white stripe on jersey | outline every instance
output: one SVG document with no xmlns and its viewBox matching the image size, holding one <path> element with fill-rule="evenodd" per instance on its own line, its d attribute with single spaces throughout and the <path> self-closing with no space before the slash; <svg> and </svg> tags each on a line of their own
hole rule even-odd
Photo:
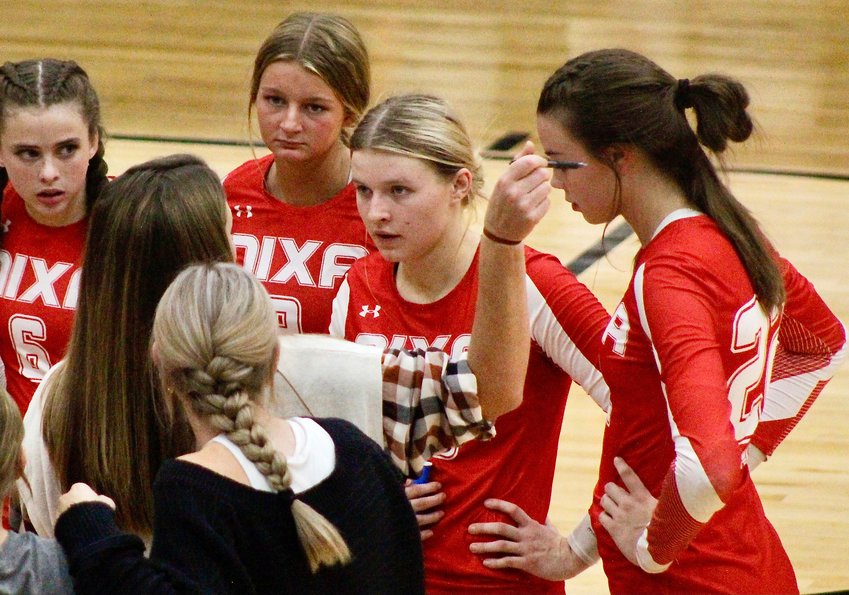
<svg viewBox="0 0 849 595">
<path fill-rule="evenodd" d="M 329 328 L 329 335 L 345 339 L 345 329 L 350 297 L 350 289 L 346 277 L 341 283 L 333 300 L 332 307 L 331 318 Z"/>
<path fill-rule="evenodd" d="M 773 380 L 768 384 L 761 421 L 771 421 L 795 418 L 819 382 L 831 379 L 837 370 L 843 363 L 849 353 L 849 341 L 836 352 L 831 357 L 829 363 L 825 366 L 816 370 L 801 373 L 777 380 Z M 844 336 L 847 336 L 846 331 L 844 326 Z"/>
</svg>

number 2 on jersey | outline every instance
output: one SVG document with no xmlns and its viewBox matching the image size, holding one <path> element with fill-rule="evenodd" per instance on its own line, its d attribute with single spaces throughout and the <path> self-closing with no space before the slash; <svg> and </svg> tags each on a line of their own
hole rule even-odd
<svg viewBox="0 0 849 595">
<path fill-rule="evenodd" d="M 731 375 L 728 381 L 728 397 L 732 407 L 731 421 L 735 431 L 735 436 L 739 443 L 748 443 L 757 426 L 763 406 L 763 398 L 775 345 L 770 340 L 770 320 L 754 297 L 737 311 L 734 321 L 731 349 L 732 353 L 749 355 L 751 357 Z"/>
</svg>

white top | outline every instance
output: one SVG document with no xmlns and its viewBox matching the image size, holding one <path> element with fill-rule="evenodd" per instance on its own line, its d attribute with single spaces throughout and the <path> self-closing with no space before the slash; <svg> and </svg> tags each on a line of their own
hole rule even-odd
<svg viewBox="0 0 849 595">
<path fill-rule="evenodd" d="M 275 398 L 268 408 L 275 415 L 285 418 L 304 416 L 342 418 L 354 424 L 364 433 L 380 445 L 385 446 L 383 422 L 383 349 L 362 345 L 325 335 L 307 334 L 281 335 L 278 340 L 280 350 L 274 382 Z"/>
<path fill-rule="evenodd" d="M 331 436 L 313 420 L 302 418 L 290 418 L 289 422 L 295 437 L 295 449 L 293 454 L 286 458 L 291 477 L 291 489 L 296 493 L 301 493 L 317 485 L 331 474 L 335 466 L 335 448 Z M 259 470 L 255 463 L 251 462 L 238 446 L 222 433 L 211 440 L 226 447 L 237 460 L 246 474 L 251 486 L 255 489 L 269 492 L 273 491 L 266 478 Z"/>
<path fill-rule="evenodd" d="M 17 487 L 25 514 L 38 534 L 43 537 L 54 537 L 53 529 L 58 516 L 58 499 L 62 492 L 42 436 L 43 398 L 44 388 L 53 374 L 64 362 L 60 361 L 49 370 L 35 392 L 24 417 L 24 434 L 23 447 L 26 457 L 25 475 L 29 483 L 29 489 L 22 478 L 17 481 Z"/>
</svg>

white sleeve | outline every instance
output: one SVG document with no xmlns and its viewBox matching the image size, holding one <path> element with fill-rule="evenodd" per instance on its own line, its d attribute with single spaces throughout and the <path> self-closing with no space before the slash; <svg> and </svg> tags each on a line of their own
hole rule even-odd
<svg viewBox="0 0 849 595">
<path fill-rule="evenodd" d="M 537 342 L 546 354 L 578 384 L 579 384 L 604 412 L 610 408 L 610 391 L 600 371 L 585 355 L 563 327 L 549 304 L 531 278 L 526 276 L 526 285 L 532 338 Z"/>
<path fill-rule="evenodd" d="M 589 515 L 588 513 L 567 537 L 567 541 L 575 554 L 589 566 L 593 565 L 599 560 L 600 556 L 598 552 L 596 536 L 592 528 Z"/>
<path fill-rule="evenodd" d="M 340 285 L 332 303 L 332 308 L 331 319 L 329 329 L 329 334 L 334 337 L 345 338 L 345 330 L 350 294 L 350 290 L 346 277 Z"/>
<path fill-rule="evenodd" d="M 58 499 L 61 494 L 61 488 L 42 436 L 43 400 L 44 389 L 54 372 L 63 362 L 59 363 L 49 370 L 34 394 L 24 418 L 24 436 L 23 447 L 26 458 L 25 474 L 26 482 L 21 478 L 16 482 L 25 516 L 33 526 L 38 535 L 52 538 L 54 534 L 54 526 L 58 516 Z"/>
</svg>

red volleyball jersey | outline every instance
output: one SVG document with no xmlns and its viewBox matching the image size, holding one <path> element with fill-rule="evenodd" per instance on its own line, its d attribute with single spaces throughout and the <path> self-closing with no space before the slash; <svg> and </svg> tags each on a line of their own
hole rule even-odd
<svg viewBox="0 0 849 595">
<path fill-rule="evenodd" d="M 777 533 L 766 518 L 746 463 L 746 448 L 752 440 L 769 454 L 796 422 L 819 391 L 821 379 L 828 378 L 845 354 L 845 331 L 796 269 L 781 261 L 788 293 L 784 321 L 777 312 L 766 314 L 756 300 L 753 287 L 733 247 L 710 218 L 685 210 L 675 213 L 638 254 L 631 282 L 604 335 L 601 368 L 610 387 L 611 406 L 604 438 L 599 478 L 590 512 L 611 593 L 694 593 L 698 592 L 783 593 L 798 592 L 795 575 Z M 670 563 L 666 570 L 653 575 L 628 562 L 598 521 L 606 482 L 622 483 L 612 461 L 617 455 L 628 463 L 659 502 L 637 554 L 657 570 Z M 795 408 L 769 384 L 789 375 L 795 376 Z M 773 400 L 778 406 L 770 427 L 757 424 Z"/>
<path fill-rule="evenodd" d="M 549 582 L 515 570 L 488 570 L 469 549 L 470 542 L 481 540 L 468 534 L 467 529 L 471 523 L 509 519 L 482 506 L 485 499 L 493 496 L 515 502 L 537 521 L 544 522 L 548 513 L 558 441 L 571 375 L 603 408 L 608 406 L 608 390 L 596 366 L 602 333 L 610 317 L 598 301 L 555 257 L 526 249 L 527 286 L 533 338 L 523 402 L 519 408 L 498 418 L 496 438 L 487 442 L 472 442 L 432 459 L 431 479 L 440 482 L 446 495 L 443 518 L 433 528 L 433 536 L 423 543 L 427 592 L 432 593 L 564 593 L 564 582 Z M 460 283 L 446 296 L 431 304 L 408 303 L 397 293 L 393 265 L 376 253 L 354 263 L 334 303 L 331 333 L 357 342 L 385 347 L 422 348 L 434 346 L 456 355 L 468 348 L 476 301 L 478 277 L 477 257 Z"/>
<path fill-rule="evenodd" d="M 276 309 L 281 333 L 328 333 L 332 300 L 350 265 L 357 259 L 367 254 L 373 245 L 358 214 L 354 187 L 350 183 L 336 196 L 321 205 L 305 207 L 288 205 L 269 194 L 265 188 L 265 178 L 273 162 L 273 155 L 248 161 L 230 173 L 224 181 L 224 187 L 233 216 L 233 238 L 237 253 L 237 261 L 256 276 L 268 290 Z"/>
<path fill-rule="evenodd" d="M 64 227 L 50 227 L 38 223 L 27 214 L 22 197 L 9 185 L 4 189 L 2 207 L 2 242 L 0 248 L 0 355 L 4 363 L 8 390 L 24 415 L 35 390 L 49 368 L 63 358 L 70 337 L 79 289 L 80 267 L 87 229 L 88 218 Z"/>
</svg>

